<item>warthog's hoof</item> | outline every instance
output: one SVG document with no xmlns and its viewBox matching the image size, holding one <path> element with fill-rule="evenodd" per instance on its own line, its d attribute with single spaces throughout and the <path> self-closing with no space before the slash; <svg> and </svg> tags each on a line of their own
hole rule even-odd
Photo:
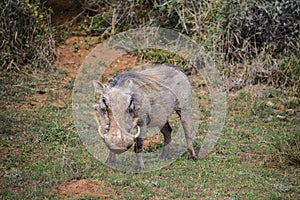
<svg viewBox="0 0 300 200">
<path fill-rule="evenodd" d="M 197 160 L 197 157 L 193 148 L 191 147 L 189 147 L 188 150 L 188 159 Z"/>
<path fill-rule="evenodd" d="M 146 167 L 136 166 L 135 169 L 136 174 L 137 173 L 143 171 L 145 168 Z"/>
<path fill-rule="evenodd" d="M 195 155 L 189 155 L 188 158 L 190 160 L 197 160 L 197 156 Z"/>
</svg>

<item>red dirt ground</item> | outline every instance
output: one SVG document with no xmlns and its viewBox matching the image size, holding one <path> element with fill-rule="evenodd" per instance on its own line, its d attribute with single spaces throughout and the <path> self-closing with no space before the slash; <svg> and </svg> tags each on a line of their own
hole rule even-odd
<svg viewBox="0 0 300 200">
<path fill-rule="evenodd" d="M 102 181 L 98 180 L 86 179 L 83 179 L 79 180 L 73 180 L 69 182 L 63 183 L 57 186 L 57 190 L 59 199 L 77 198 L 85 196 L 101 197 L 101 199 L 110 199 L 113 197 L 117 197 L 117 195 L 115 191 L 113 186 L 106 186 L 106 183 Z"/>
</svg>

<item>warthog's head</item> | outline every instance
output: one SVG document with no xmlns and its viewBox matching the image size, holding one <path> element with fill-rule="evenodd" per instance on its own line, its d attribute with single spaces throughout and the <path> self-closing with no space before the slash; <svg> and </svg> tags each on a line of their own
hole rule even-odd
<svg viewBox="0 0 300 200">
<path fill-rule="evenodd" d="M 96 93 L 100 93 L 100 101 L 93 107 L 98 111 L 100 116 L 97 120 L 99 124 L 99 134 L 103 139 L 107 147 L 113 152 L 118 154 L 122 153 L 126 151 L 134 144 L 135 138 L 139 136 L 140 132 L 140 128 L 137 124 L 138 119 L 134 117 L 134 108 L 135 110 L 134 99 L 132 93 L 129 88 L 107 87 L 103 85 L 97 81 L 93 81 Z"/>
</svg>

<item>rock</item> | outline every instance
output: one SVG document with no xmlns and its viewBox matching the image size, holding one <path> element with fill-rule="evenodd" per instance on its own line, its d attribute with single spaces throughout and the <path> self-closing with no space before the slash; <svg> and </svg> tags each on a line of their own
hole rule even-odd
<svg viewBox="0 0 300 200">
<path fill-rule="evenodd" d="M 275 116 L 279 119 L 283 119 L 281 120 L 286 119 L 286 116 L 279 115 Z"/>
<path fill-rule="evenodd" d="M 272 108 L 276 107 L 275 106 L 275 104 L 273 102 L 269 101 L 265 104 L 268 106 Z"/>
</svg>

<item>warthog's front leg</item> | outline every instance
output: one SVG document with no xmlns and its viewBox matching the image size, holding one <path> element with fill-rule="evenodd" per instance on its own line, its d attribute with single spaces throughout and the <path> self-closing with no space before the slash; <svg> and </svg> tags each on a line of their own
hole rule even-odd
<svg viewBox="0 0 300 200">
<path fill-rule="evenodd" d="M 116 154 L 111 151 L 109 151 L 109 154 L 107 158 L 106 163 L 112 163 L 116 161 Z"/>
<path fill-rule="evenodd" d="M 134 150 L 136 154 L 136 158 L 137 170 L 140 170 L 145 168 L 144 162 L 143 159 L 143 150 L 144 138 L 137 137 L 136 142 Z"/>
<path fill-rule="evenodd" d="M 133 126 L 139 126 L 140 128 L 140 135 L 135 139 L 135 143 L 134 150 L 136 154 L 136 160 L 137 170 L 140 170 L 145 168 L 144 162 L 143 159 L 143 149 L 144 141 L 146 133 L 147 126 L 146 126 L 141 118 L 136 118 L 135 120 L 134 118 Z"/>
</svg>

